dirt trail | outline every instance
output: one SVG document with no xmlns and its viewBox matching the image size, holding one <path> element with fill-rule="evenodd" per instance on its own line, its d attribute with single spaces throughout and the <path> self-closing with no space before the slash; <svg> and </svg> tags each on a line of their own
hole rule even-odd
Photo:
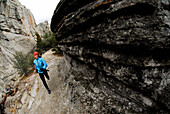
<svg viewBox="0 0 170 114">
<path fill-rule="evenodd" d="M 58 55 L 52 54 L 54 53 L 50 50 L 48 51 L 42 55 L 42 59 L 43 57 L 47 63 L 47 65 L 50 61 L 51 60 L 57 57 L 60 57 Z"/>
</svg>

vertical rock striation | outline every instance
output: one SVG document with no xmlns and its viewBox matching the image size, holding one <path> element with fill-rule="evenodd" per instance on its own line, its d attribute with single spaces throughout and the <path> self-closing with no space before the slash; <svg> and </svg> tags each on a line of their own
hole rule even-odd
<svg viewBox="0 0 170 114">
<path fill-rule="evenodd" d="M 24 6 L 17 0 L 1 0 L 0 3 L 0 30 L 5 32 L 9 32 L 14 34 L 18 34 L 26 36 L 34 37 L 36 29 L 36 25 L 35 20 L 32 13 Z"/>
<path fill-rule="evenodd" d="M 65 0 L 61 0 L 56 9 L 52 18 L 51 27 L 52 31 L 56 34 L 56 38 L 59 42 L 58 46 L 65 54 L 66 59 L 69 64 L 70 70 L 68 74 L 68 78 L 72 77 L 72 81 L 68 82 L 72 91 L 71 93 L 72 97 L 70 101 L 77 107 L 81 106 L 80 110 L 85 112 L 94 113 L 168 113 L 170 109 L 170 63 L 169 59 L 170 45 L 170 7 L 170 0 L 84 0 L 86 1 L 74 0 L 67 1 Z"/>
</svg>

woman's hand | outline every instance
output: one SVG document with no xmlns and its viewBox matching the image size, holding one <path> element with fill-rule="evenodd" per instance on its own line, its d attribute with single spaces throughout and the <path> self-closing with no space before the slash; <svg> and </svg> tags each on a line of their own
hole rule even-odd
<svg viewBox="0 0 170 114">
<path fill-rule="evenodd" d="M 40 68 L 41 71 L 44 71 L 44 68 Z"/>
</svg>

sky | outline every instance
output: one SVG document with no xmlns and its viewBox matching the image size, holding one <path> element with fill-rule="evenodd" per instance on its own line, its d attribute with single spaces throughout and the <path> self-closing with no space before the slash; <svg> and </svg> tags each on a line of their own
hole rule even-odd
<svg viewBox="0 0 170 114">
<path fill-rule="evenodd" d="M 52 16 L 56 7 L 60 0 L 18 0 L 20 1 L 22 5 L 26 6 L 27 9 L 31 9 L 30 10 L 33 14 L 36 21 L 36 24 L 39 24 L 41 22 L 45 22 L 43 21 L 48 20 L 49 24 L 50 24 Z"/>
</svg>

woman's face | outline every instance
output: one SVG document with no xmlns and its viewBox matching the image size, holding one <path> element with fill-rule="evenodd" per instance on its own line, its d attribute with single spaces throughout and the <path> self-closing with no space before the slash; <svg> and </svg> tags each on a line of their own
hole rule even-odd
<svg viewBox="0 0 170 114">
<path fill-rule="evenodd" d="M 38 57 L 38 55 L 35 55 L 34 58 L 37 59 Z"/>
</svg>

